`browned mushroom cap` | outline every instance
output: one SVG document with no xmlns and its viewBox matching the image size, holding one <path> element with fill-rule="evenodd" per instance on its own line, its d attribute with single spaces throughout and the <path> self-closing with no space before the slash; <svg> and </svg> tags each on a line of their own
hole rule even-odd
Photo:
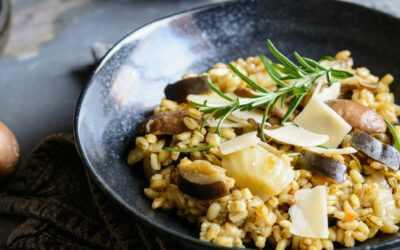
<svg viewBox="0 0 400 250">
<path fill-rule="evenodd" d="M 364 106 L 357 102 L 352 100 L 338 99 L 328 101 L 327 104 L 347 122 L 355 129 L 359 129 L 368 133 L 383 133 L 386 131 L 387 127 L 382 116 L 373 110 L 368 107 Z"/>
<path fill-rule="evenodd" d="M 351 141 L 352 145 L 365 154 L 371 158 L 384 164 L 390 168 L 396 171 L 399 169 L 400 161 L 400 152 L 392 146 L 383 143 L 377 139 L 370 135 L 360 130 L 355 130 Z"/>
<path fill-rule="evenodd" d="M 207 84 L 208 76 L 199 76 L 195 77 L 192 77 L 183 79 L 172 84 L 167 85 L 164 91 L 167 98 L 168 99 L 177 101 L 179 103 L 185 102 L 186 98 L 189 94 L 203 94 L 211 92 L 211 90 Z"/>
<path fill-rule="evenodd" d="M 229 190 L 225 182 L 226 175 L 221 168 L 213 165 L 209 162 L 204 160 L 196 160 L 192 162 L 188 162 L 180 163 L 178 166 L 179 177 L 178 182 L 178 186 L 181 191 L 191 196 L 202 200 L 206 200 L 215 199 L 225 196 L 229 194 Z"/>
<path fill-rule="evenodd" d="M 144 134 L 151 133 L 157 135 L 161 135 L 163 134 L 168 135 L 172 135 L 181 133 L 189 130 L 184 122 L 184 118 L 188 116 L 187 111 L 185 110 L 178 110 L 174 111 L 159 113 L 145 119 L 138 124 L 136 128 L 136 134 Z M 198 124 L 202 124 L 200 120 L 197 120 Z"/>
<path fill-rule="evenodd" d="M 299 168 L 307 170 L 317 174 L 319 174 L 334 180 L 342 184 L 346 170 L 346 166 L 340 162 L 330 157 L 314 152 L 306 150 L 299 158 L 297 165 Z"/>
</svg>

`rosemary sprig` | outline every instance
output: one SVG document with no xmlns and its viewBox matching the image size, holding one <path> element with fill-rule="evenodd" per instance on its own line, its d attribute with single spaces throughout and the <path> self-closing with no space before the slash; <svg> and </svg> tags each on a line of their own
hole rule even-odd
<svg viewBox="0 0 400 250">
<path fill-rule="evenodd" d="M 319 77 L 326 76 L 328 83 L 331 84 L 338 79 L 345 79 L 354 75 L 350 72 L 338 70 L 332 68 L 328 69 L 324 67 L 318 62 L 302 56 L 298 53 L 294 51 L 294 55 L 300 65 L 297 65 L 279 51 L 269 39 L 267 39 L 267 44 L 271 53 L 283 64 L 283 66 L 272 62 L 265 56 L 260 56 L 263 63 L 271 78 L 278 84 L 279 88 L 273 91 L 266 89 L 240 72 L 231 62 L 229 65 L 230 69 L 241 79 L 255 90 L 248 89 L 254 96 L 249 98 L 230 97 L 221 91 L 208 81 L 207 83 L 212 90 L 221 97 L 229 102 L 228 103 L 214 104 L 210 104 L 205 101 L 201 103 L 190 102 L 194 105 L 198 106 L 200 111 L 208 115 L 201 126 L 201 130 L 206 122 L 211 116 L 219 120 L 217 127 L 217 133 L 220 134 L 220 127 L 224 120 L 235 110 L 246 111 L 250 111 L 261 106 L 265 105 L 262 122 L 260 129 L 261 139 L 265 141 L 263 130 L 265 124 L 268 117 L 268 112 L 273 109 L 280 98 L 282 107 L 286 99 L 292 98 L 290 105 L 282 120 L 282 126 L 296 109 L 303 98 L 307 93 L 310 87 Z M 332 57 L 323 57 L 329 61 Z"/>
<path fill-rule="evenodd" d="M 207 145 L 205 146 L 196 147 L 186 148 L 178 148 L 164 147 L 164 150 L 171 151 L 182 152 L 186 152 L 201 151 L 211 149 L 209 148 L 213 148 L 216 146 L 212 145 Z"/>
<path fill-rule="evenodd" d="M 400 150 L 400 139 L 395 130 L 392 124 L 386 119 L 384 119 L 385 123 L 386 123 L 389 130 L 392 136 L 395 146 L 395 147 L 399 152 Z"/>
</svg>

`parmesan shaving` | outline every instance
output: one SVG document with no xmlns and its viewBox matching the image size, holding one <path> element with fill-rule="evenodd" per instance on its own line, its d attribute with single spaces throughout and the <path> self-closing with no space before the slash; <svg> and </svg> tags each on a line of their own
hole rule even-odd
<svg viewBox="0 0 400 250">
<path fill-rule="evenodd" d="M 314 133 L 290 123 L 286 123 L 285 125 L 277 129 L 264 129 L 264 134 L 268 136 L 277 141 L 284 143 L 298 146 L 307 147 L 315 146 L 323 144 L 329 140 L 329 136 L 321 134 Z"/>
<path fill-rule="evenodd" d="M 292 222 L 290 229 L 290 233 L 303 237 L 327 239 L 329 234 L 328 227 L 327 202 L 327 192 L 325 186 L 317 186 L 311 189 L 301 189 L 296 192 L 294 197 L 295 201 L 295 205 L 291 206 L 289 210 L 289 214 L 291 218 Z"/>
<path fill-rule="evenodd" d="M 352 128 L 347 122 L 325 103 L 317 98 L 312 98 L 308 103 L 300 114 L 295 118 L 294 123 L 310 131 L 315 133 L 324 134 L 329 136 L 329 140 L 320 145 L 325 146 L 329 148 L 336 148 L 342 141 L 344 137 Z"/>
<path fill-rule="evenodd" d="M 246 148 L 257 145 L 260 141 L 260 140 L 257 136 L 257 131 L 253 131 L 239 136 L 227 141 L 220 144 L 220 150 L 223 156 L 224 155 L 230 154 L 243 149 Z"/>
</svg>

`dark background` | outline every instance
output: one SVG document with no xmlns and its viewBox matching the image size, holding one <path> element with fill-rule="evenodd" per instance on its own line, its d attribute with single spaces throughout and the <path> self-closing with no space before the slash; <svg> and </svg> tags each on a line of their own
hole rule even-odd
<svg viewBox="0 0 400 250">
<path fill-rule="evenodd" d="M 210 3 L 223 2 L 219 0 L 113 0 L 12 0 L 12 23 L 10 40 L 0 61 L 0 118 L 15 134 L 21 146 L 21 152 L 22 162 L 26 159 L 32 148 L 46 136 L 61 131 L 71 131 L 75 105 L 81 90 L 93 69 L 93 60 L 90 49 L 94 42 L 113 44 L 135 29 L 153 20 L 178 12 Z M 394 15 L 400 16 L 400 0 L 350 0 L 352 1 L 385 11 Z M 0 248 L 3 248 L 8 235 L 23 219 L 14 217 L 0 216 Z"/>
</svg>

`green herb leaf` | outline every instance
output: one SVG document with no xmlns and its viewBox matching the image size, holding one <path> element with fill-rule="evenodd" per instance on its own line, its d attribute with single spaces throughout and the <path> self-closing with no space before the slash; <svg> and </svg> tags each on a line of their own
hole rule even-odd
<svg viewBox="0 0 400 250">
<path fill-rule="evenodd" d="M 307 69 L 311 71 L 315 71 L 315 69 L 310 65 L 296 52 L 294 52 L 294 54 L 296 58 L 299 62 L 302 65 Z"/>
<path fill-rule="evenodd" d="M 244 75 L 235 67 L 234 67 L 232 63 L 229 63 L 229 66 L 233 72 L 237 75 L 244 81 L 249 85 L 258 90 L 264 93 L 266 93 L 270 92 L 253 81 L 248 77 Z"/>
<path fill-rule="evenodd" d="M 334 58 L 330 56 L 325 56 L 321 58 L 317 61 L 320 62 L 324 60 L 326 60 L 333 61 L 334 59 Z"/>
<path fill-rule="evenodd" d="M 332 82 L 330 76 L 330 72 L 328 72 L 330 71 L 326 72 L 326 78 L 330 86 L 331 84 L 332 86 Z"/>
<path fill-rule="evenodd" d="M 261 59 L 265 67 L 269 73 L 272 79 L 279 85 L 283 87 L 289 86 L 281 80 L 280 81 L 280 76 L 277 72 L 272 66 L 270 63 L 268 58 L 264 56 L 261 56 Z"/>
<path fill-rule="evenodd" d="M 324 71 L 328 71 L 328 69 L 327 69 L 317 62 L 311 59 L 304 57 L 302 57 L 304 61 L 305 61 L 309 64 L 317 69 L 323 70 Z"/>
<path fill-rule="evenodd" d="M 272 102 L 271 106 L 271 110 L 273 111 L 276 104 L 279 100 L 279 98 L 277 98 Z"/>
<path fill-rule="evenodd" d="M 281 124 L 283 125 L 287 120 L 293 113 L 296 108 L 302 99 L 305 95 L 305 92 L 304 94 L 297 96 L 294 99 L 290 105 L 287 111 L 282 120 Z"/>
<path fill-rule="evenodd" d="M 271 105 L 271 101 L 270 103 L 269 101 L 263 113 L 262 123 L 261 124 L 260 129 L 260 133 L 262 141 L 266 141 L 264 133 L 264 128 L 267 118 L 268 113 Z"/>
<path fill-rule="evenodd" d="M 209 80 L 210 79 L 207 79 L 207 83 L 211 90 L 212 90 L 221 97 L 229 101 L 233 101 L 234 100 L 230 97 L 229 97 L 226 95 L 220 90 L 213 85 Z M 208 100 L 206 100 L 204 105 L 206 105 L 206 101 Z"/>
<path fill-rule="evenodd" d="M 219 136 L 221 136 L 220 129 L 220 127 L 223 122 L 231 112 L 232 112 L 236 109 L 233 107 L 232 108 L 228 110 L 220 120 L 218 123 L 217 128 L 217 132 Z"/>
<path fill-rule="evenodd" d="M 322 148 L 325 149 L 329 149 L 325 146 L 321 145 L 317 145 L 316 147 Z"/>
<path fill-rule="evenodd" d="M 281 109 L 283 109 L 284 108 L 284 104 L 288 94 L 290 93 L 286 93 L 282 95 L 281 100 Z"/>
<path fill-rule="evenodd" d="M 185 152 L 202 151 L 210 149 L 216 147 L 213 145 L 208 145 L 204 146 L 188 148 L 178 148 L 164 147 L 164 150 L 178 152 Z"/>
<path fill-rule="evenodd" d="M 346 79 L 350 77 L 354 76 L 354 74 L 350 72 L 345 71 L 341 70 L 331 69 L 329 71 L 331 74 L 333 78 L 338 79 Z"/>
<path fill-rule="evenodd" d="M 304 75 L 305 72 L 302 71 L 300 67 L 296 65 L 279 51 L 269 39 L 267 39 L 267 43 L 270 50 L 273 55 L 280 61 L 289 68 L 296 72 L 299 72 L 299 74 Z"/>
<path fill-rule="evenodd" d="M 306 88 L 302 87 L 298 87 L 294 86 L 292 90 L 293 94 L 297 96 L 300 95 L 304 94 L 309 90 Z"/>
<path fill-rule="evenodd" d="M 210 114 L 205 118 L 200 127 L 200 130 L 201 132 L 204 127 L 206 123 L 209 119 L 209 118 L 213 116 L 217 111 L 213 111 L 215 112 Z"/>
<path fill-rule="evenodd" d="M 400 150 L 400 139 L 395 130 L 392 124 L 386 119 L 384 119 L 385 123 L 386 123 L 391 134 L 394 141 L 395 147 L 399 152 Z"/>
</svg>

